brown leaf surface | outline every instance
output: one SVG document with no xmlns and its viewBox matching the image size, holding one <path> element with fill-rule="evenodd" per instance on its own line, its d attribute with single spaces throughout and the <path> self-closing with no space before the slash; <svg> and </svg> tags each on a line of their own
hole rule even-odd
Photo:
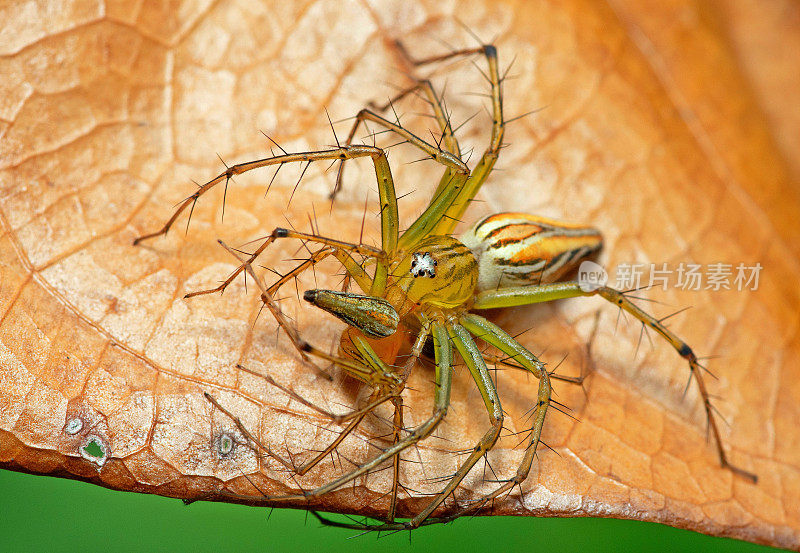
<svg viewBox="0 0 800 553">
<path fill-rule="evenodd" d="M 322 420 L 261 381 L 233 369 L 239 361 L 324 404 L 352 403 L 355 390 L 340 381 L 331 386 L 300 365 L 267 316 L 256 319 L 258 299 L 238 281 L 224 296 L 182 300 L 183 293 L 214 284 L 233 267 L 214 239 L 239 245 L 291 220 L 303 227 L 314 205 L 322 230 L 356 240 L 366 192 L 374 188 L 374 173 L 365 163 L 348 168 L 347 190 L 330 216 L 325 198 L 333 176 L 312 166 L 288 209 L 299 168 L 287 169 L 264 200 L 269 173 L 240 178 L 229 190 L 223 224 L 221 190 L 198 203 L 188 235 L 178 231 L 145 247 L 131 247 L 134 236 L 158 227 L 193 185 L 220 172 L 216 152 L 229 163 L 264 156 L 262 128 L 289 150 L 310 149 L 332 143 L 323 108 L 343 119 L 404 81 L 386 39 L 401 37 L 418 55 L 442 52 L 435 38 L 458 45 L 471 44 L 451 11 L 423 3 L 304 3 L 180 5 L 75 2 L 43 4 L 37 12 L 8 6 L 3 27 L 0 162 L 0 314 L 0 462 L 5 468 L 73 477 L 116 488 L 187 498 L 217 498 L 222 488 L 255 497 L 298 486 L 275 462 L 241 446 L 220 458 L 216 443 L 222 432 L 237 433 L 230 420 L 202 399 L 208 390 L 274 449 L 299 453 L 327 445 L 333 436 Z M 579 389 L 557 386 L 558 397 L 581 421 L 551 413 L 543 437 L 554 451 L 542 450 L 523 492 L 494 505 L 494 513 L 637 518 L 786 547 L 800 547 L 798 306 L 799 200 L 774 142 L 776 117 L 761 115 L 774 86 L 739 64 L 748 43 L 726 38 L 749 24 L 730 8 L 717 13 L 705 2 L 612 2 L 610 6 L 576 0 L 557 4 L 478 2 L 458 6 L 458 17 L 483 37 L 496 36 L 504 65 L 518 57 L 505 91 L 508 116 L 547 106 L 509 128 L 501 162 L 468 218 L 493 211 L 522 210 L 595 224 L 607 236 L 603 262 L 611 268 L 619 263 L 762 263 L 758 291 L 651 291 L 657 316 L 691 304 L 670 326 L 702 354 L 719 356 L 708 363 L 719 378 L 710 385 L 728 425 L 722 431 L 734 462 L 760 475 L 756 486 L 723 471 L 705 438 L 703 414 L 694 385 L 683 399 L 688 370 L 672 350 L 660 343 L 637 350 L 639 326 L 615 321 L 616 311 L 591 299 L 496 314 L 500 325 L 523 334 L 521 341 L 553 365 L 570 351 L 566 371 L 576 371 L 597 310 L 601 315 L 585 397 Z M 450 417 L 440 435 L 409 455 L 403 481 L 423 491 L 436 490 L 425 478 L 445 474 L 456 465 L 451 451 L 471 446 L 486 421 L 477 391 L 463 374 L 457 378 Z M 392 164 L 400 195 L 403 221 L 421 208 L 438 178 L 438 166 L 402 163 L 393 152 Z M 383 471 L 325 499 L 327 509 L 366 512 L 383 509 L 389 476 Z M 499 387 L 511 432 L 522 431 L 536 383 L 518 374 L 502 373 Z M 473 113 L 481 100 L 460 93 L 486 90 L 475 70 L 463 63 L 446 71 L 456 122 Z M 341 326 L 293 305 L 289 297 L 286 308 L 297 315 L 304 334 L 320 344 L 333 344 Z M 415 374 L 408 424 L 423 419 L 430 405 L 429 375 L 422 368 Z M 522 454 L 506 438 L 490 461 L 499 475 L 510 474 Z M 462 132 L 464 144 L 480 150 L 486 139 L 487 117 L 481 112 Z M 370 427 L 341 449 L 344 458 L 366 459 Z M 329 460 L 298 483 L 304 487 L 325 481 L 341 468 Z M 98 442 L 110 455 L 102 467 L 80 455 L 88 439 Z M 270 251 L 261 262 L 282 268 L 295 249 Z M 478 470 L 466 485 L 472 492 L 490 489 Z M 317 285 L 335 284 L 331 266 L 319 271 Z"/>
</svg>

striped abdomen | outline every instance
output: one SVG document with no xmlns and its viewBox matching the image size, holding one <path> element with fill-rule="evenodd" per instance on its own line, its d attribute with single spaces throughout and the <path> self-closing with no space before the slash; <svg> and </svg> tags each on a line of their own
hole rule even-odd
<svg viewBox="0 0 800 553">
<path fill-rule="evenodd" d="M 478 260 L 479 270 L 477 289 L 481 290 L 530 284 L 554 282 L 576 267 L 580 261 L 597 252 L 602 246 L 602 236 L 596 229 L 586 226 L 561 222 L 524 213 L 500 213 L 482 219 L 461 237 L 461 241 L 472 250 Z"/>
</svg>

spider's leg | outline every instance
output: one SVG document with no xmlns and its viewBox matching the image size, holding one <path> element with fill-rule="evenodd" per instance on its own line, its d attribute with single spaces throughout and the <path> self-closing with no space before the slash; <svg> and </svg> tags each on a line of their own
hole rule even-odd
<svg viewBox="0 0 800 553">
<path fill-rule="evenodd" d="M 489 416 L 491 427 L 482 437 L 472 450 L 467 459 L 463 462 L 442 491 L 438 493 L 430 503 L 407 523 L 404 527 L 414 528 L 420 526 L 435 510 L 457 487 L 473 467 L 494 445 L 499 437 L 502 427 L 504 416 L 498 395 L 490 374 L 480 351 L 465 328 L 459 324 L 450 324 L 448 330 L 451 340 L 465 362 L 482 397 Z"/>
<path fill-rule="evenodd" d="M 400 471 L 401 455 L 399 452 L 392 460 L 392 485 L 389 508 L 387 512 L 386 520 L 390 522 L 394 521 L 396 514 L 399 488 L 400 486 Z M 403 401 L 402 396 L 397 396 L 392 399 L 394 410 L 392 421 L 392 445 L 397 444 L 401 438 L 401 432 L 404 428 L 403 405 Z"/>
<path fill-rule="evenodd" d="M 271 239 L 265 242 L 250 259 L 250 263 L 275 239 L 281 237 L 295 237 L 327 244 L 337 249 L 362 253 L 377 258 L 376 269 L 370 285 L 370 293 L 375 296 L 381 296 L 387 283 L 388 269 L 386 259 L 394 257 L 397 251 L 399 228 L 399 219 L 396 194 L 390 167 L 384 151 L 380 148 L 368 146 L 345 145 L 334 149 L 275 156 L 234 165 L 202 186 L 193 194 L 181 203 L 162 228 L 155 232 L 143 235 L 135 239 L 134 244 L 138 244 L 147 239 L 166 234 L 184 210 L 193 206 L 203 194 L 222 182 L 227 184 L 233 176 L 263 167 L 299 161 L 311 162 L 323 160 L 344 160 L 362 157 L 371 157 L 375 170 L 379 194 L 381 225 L 381 243 L 383 255 L 376 255 L 380 250 L 346 243 L 311 235 L 278 229 L 272 234 Z M 424 142 L 397 126 L 397 130 L 445 165 L 451 166 L 457 173 L 467 175 L 469 171 L 465 164 L 451 154 Z M 221 288 L 227 287 L 228 280 Z"/>
<path fill-rule="evenodd" d="M 273 297 L 282 286 L 327 257 L 328 255 L 332 255 L 337 258 L 346 270 L 346 276 L 355 280 L 361 286 L 367 286 L 367 290 L 371 283 L 371 279 L 366 273 L 361 265 L 356 262 L 348 252 L 342 250 L 329 248 L 325 247 L 312 253 L 310 257 L 306 259 L 282 276 L 275 282 L 269 286 L 268 291 Z M 244 271 L 244 264 L 239 268 Z M 252 263 L 249 259 L 247 263 Z"/>
<path fill-rule="evenodd" d="M 540 361 L 503 330 L 478 315 L 466 314 L 459 319 L 460 325 L 454 325 L 451 334 L 454 343 L 471 371 L 492 419 L 493 427 L 483 438 L 444 489 L 427 508 L 408 523 L 382 524 L 369 526 L 325 521 L 336 526 L 358 529 L 381 530 L 396 530 L 449 521 L 476 510 L 490 501 L 511 490 L 526 479 L 532 465 L 540 438 L 550 400 L 551 391 L 549 375 Z M 494 346 L 513 359 L 539 379 L 538 399 L 533 416 L 534 421 L 530 431 L 530 436 L 524 457 L 515 475 L 493 491 L 463 510 L 448 516 L 425 518 L 453 491 L 469 470 L 493 445 L 502 424 L 502 412 L 492 380 L 483 360 L 483 356 L 467 332 L 471 333 Z"/>
<path fill-rule="evenodd" d="M 437 145 L 431 144 L 406 129 L 398 122 L 392 122 L 367 107 L 359 111 L 345 143 L 347 146 L 352 144 L 359 126 L 366 121 L 371 121 L 402 137 L 408 142 L 421 150 L 432 159 L 444 165 L 449 169 L 463 172 L 467 169 L 460 157 L 460 150 L 453 134 L 449 121 L 445 117 L 440 102 L 430 82 L 425 80 L 406 90 L 396 97 L 395 100 L 403 97 L 419 89 L 425 91 L 434 110 L 435 117 L 443 129 L 445 140 L 445 151 Z M 341 160 L 338 167 L 335 187 L 329 196 L 334 200 L 342 186 L 345 160 Z M 391 101 L 388 105 L 375 108 L 381 111 L 392 105 Z"/>
<path fill-rule="evenodd" d="M 399 41 L 395 41 L 396 47 L 406 61 L 412 65 L 418 67 L 449 60 L 455 57 L 484 54 L 489 62 L 489 70 L 492 71 L 492 63 L 490 59 L 491 54 L 487 54 L 487 48 L 495 48 L 491 45 L 483 45 L 477 48 L 472 48 L 457 50 L 447 53 L 420 59 L 412 58 L 403 44 Z M 423 90 L 428 96 L 434 110 L 434 115 L 439 125 L 444 138 L 444 142 L 449 151 L 460 157 L 460 148 L 454 135 L 450 121 L 436 96 L 434 88 L 423 84 L 427 81 L 417 79 L 418 86 L 422 85 Z M 413 87 L 405 93 L 401 92 L 401 96 L 413 91 L 417 87 Z M 380 108 L 384 110 L 391 106 L 392 102 Z M 496 61 L 496 51 L 493 55 Z M 440 187 L 444 185 L 440 182 Z"/>
<path fill-rule="evenodd" d="M 309 355 L 328 361 L 340 367 L 356 378 L 372 385 L 376 388 L 387 382 L 399 382 L 399 378 L 392 374 L 389 368 L 380 359 L 377 355 L 372 355 L 369 362 L 358 361 L 334 356 L 327 353 L 302 339 L 298 331 L 287 319 L 267 288 L 254 272 L 251 264 L 241 258 L 237 252 L 221 242 L 220 243 L 225 249 L 240 261 L 253 279 L 261 292 L 261 300 L 274 316 L 278 324 L 284 331 L 304 361 L 312 366 L 323 375 L 328 375 L 309 359 Z"/>
<path fill-rule="evenodd" d="M 399 123 L 395 125 L 379 115 L 404 98 L 421 90 L 425 95 L 442 134 L 442 142 L 445 147 L 445 151 L 451 154 L 457 159 L 461 160 L 461 151 L 448 116 L 430 80 L 418 78 L 411 75 L 414 84 L 400 92 L 383 105 L 370 104 L 368 108 L 360 110 L 356 117 L 345 144 L 352 144 L 359 127 L 366 120 L 372 121 L 384 127 L 389 131 L 398 132 Z M 396 42 L 397 48 L 407 63 L 416 66 L 420 66 L 432 63 L 444 61 L 455 57 L 466 56 L 482 53 L 484 48 L 477 48 L 458 50 L 442 55 L 420 60 L 413 60 L 400 42 Z M 341 161 L 338 168 L 335 187 L 330 196 L 333 200 L 341 189 L 345 161 Z M 424 151 L 430 155 L 428 149 L 420 148 Z M 407 139 L 405 134 L 397 133 Z"/>
<path fill-rule="evenodd" d="M 351 417 L 347 427 L 340 432 L 334 441 L 330 443 L 327 447 L 312 459 L 295 470 L 296 474 L 301 475 L 305 474 L 320 462 L 329 454 L 333 452 L 350 433 L 354 431 L 367 415 L 375 410 L 380 405 L 387 400 L 391 400 L 393 403 L 400 398 L 400 396 L 376 391 L 373 394 L 370 402 L 364 407 L 350 413 Z"/>
<path fill-rule="evenodd" d="M 145 240 L 166 234 L 178 218 L 182 212 L 194 205 L 202 195 L 221 183 L 228 183 L 232 177 L 258 168 L 300 161 L 311 162 L 323 160 L 342 160 L 369 157 L 373 160 L 381 191 L 381 200 L 382 220 L 384 210 L 389 210 L 389 217 L 393 212 L 395 220 L 393 233 L 388 229 L 384 229 L 384 240 L 392 241 L 392 248 L 384 248 L 388 251 L 392 251 L 397 239 L 397 209 L 390 169 L 384 151 L 377 147 L 349 145 L 327 150 L 280 155 L 242 163 L 231 166 L 222 173 L 198 188 L 195 192 L 180 204 L 173 214 L 158 231 L 140 236 L 134 240 L 134 245 L 138 244 Z M 384 197 L 383 188 L 391 189 L 391 195 Z M 386 186 L 381 187 L 382 181 Z"/>
<path fill-rule="evenodd" d="M 498 157 L 504 131 L 501 83 L 499 73 L 496 48 L 491 45 L 486 45 L 481 48 L 489 64 L 488 78 L 492 86 L 493 128 L 490 144 L 475 169 L 469 174 L 460 174 L 448 169 L 442 179 L 428 208 L 408 228 L 400 238 L 400 248 L 409 250 L 420 241 L 431 234 L 440 235 L 451 234 L 454 228 L 478 191 L 489 175 Z"/>
<path fill-rule="evenodd" d="M 395 396 L 389 393 L 374 392 L 367 405 L 344 414 L 335 414 L 307 400 L 292 390 L 279 384 L 268 375 L 259 373 L 241 365 L 237 365 L 239 369 L 261 378 L 283 391 L 293 399 L 326 417 L 336 424 L 350 423 L 327 448 L 313 459 L 299 468 L 281 457 L 249 431 L 239 417 L 223 406 L 214 396 L 207 392 L 204 393 L 205 398 L 217 409 L 232 420 L 247 441 L 258 449 L 262 450 L 269 456 L 277 460 L 285 467 L 300 475 L 304 474 L 323 459 L 327 455 L 336 449 L 348 434 L 352 432 L 362 420 L 384 402 L 399 396 Z"/>
<path fill-rule="evenodd" d="M 433 112 L 433 117 L 436 121 L 439 127 L 441 134 L 441 141 L 445 150 L 461 160 L 461 153 L 460 146 L 456 137 L 450 120 L 443 106 L 441 97 L 437 93 L 432 83 L 429 79 L 412 78 L 416 83 L 401 91 L 386 103 L 382 105 L 372 104 L 369 107 L 378 112 L 383 113 L 395 104 L 407 96 L 414 94 L 419 90 L 427 97 L 426 101 L 430 106 Z M 475 50 L 468 51 L 454 52 L 452 55 L 477 53 Z"/>
<path fill-rule="evenodd" d="M 397 217 L 396 204 L 393 185 L 389 181 L 390 195 L 394 202 L 394 211 L 387 209 L 382 212 L 382 239 L 384 250 L 363 244 L 356 244 L 322 236 L 281 228 L 273 229 L 272 238 L 294 238 L 309 242 L 322 244 L 333 249 L 333 253 L 346 269 L 348 275 L 356 281 L 363 290 L 373 296 L 380 296 L 386 287 L 388 276 L 388 261 L 395 251 L 396 246 L 397 228 L 399 221 Z M 362 267 L 348 254 L 352 253 L 377 260 L 374 276 L 370 278 Z M 390 240 L 392 231 L 394 231 L 394 241 Z M 386 245 L 394 249 L 385 250 Z"/>
<path fill-rule="evenodd" d="M 382 297 L 388 282 L 389 261 L 395 256 L 397 243 L 386 239 L 386 232 L 382 233 L 384 248 L 380 249 L 364 244 L 354 244 L 335 239 L 312 234 L 304 233 L 282 228 L 276 228 L 272 234 L 277 238 L 295 238 L 310 242 L 323 244 L 334 249 L 334 254 L 340 260 L 350 276 L 354 279 L 365 292 L 374 297 Z M 351 252 L 377 260 L 374 275 L 370 280 L 362 266 L 351 259 L 347 260 L 345 254 L 336 252 Z M 396 232 L 398 223 L 395 210 L 393 222 L 386 224 Z M 387 245 L 395 249 L 389 250 L 385 249 Z M 386 216 L 386 213 L 382 213 L 382 218 Z M 392 195 L 394 190 L 392 186 Z"/>
<path fill-rule="evenodd" d="M 497 160 L 502 144 L 505 126 L 502 104 L 503 105 L 501 79 L 499 73 L 497 50 L 493 45 L 483 45 L 482 50 L 487 60 L 489 69 L 487 77 L 491 85 L 492 111 L 492 118 L 493 122 L 490 143 L 480 160 L 463 187 L 446 211 L 438 217 L 438 223 L 432 232 L 436 234 L 450 234 L 491 172 Z M 443 178 L 438 187 L 436 193 L 442 192 L 445 187 L 449 185 L 449 179 Z"/>
<path fill-rule="evenodd" d="M 396 392 L 381 394 L 373 394 L 368 402 L 364 406 L 342 414 L 337 414 L 315 404 L 302 396 L 289 387 L 283 385 L 276 381 L 268 374 L 259 372 L 242 365 L 237 365 L 237 368 L 243 371 L 261 379 L 285 393 L 299 403 L 330 419 L 337 424 L 341 424 L 349 422 L 371 412 L 377 407 L 392 397 L 392 393 Z M 387 390 L 391 387 L 386 386 Z"/>
<path fill-rule="evenodd" d="M 245 270 L 245 265 L 254 263 L 258 257 L 271 243 L 275 241 L 275 237 L 270 234 L 262 243 L 247 259 L 244 263 L 240 264 L 219 286 L 211 289 L 200 290 L 186 294 L 183 298 L 189 298 L 218 292 L 222 293 L 235 279 L 240 274 Z M 330 256 L 334 252 L 329 248 L 324 248 L 312 253 L 310 257 L 301 263 L 286 274 L 278 281 L 276 289 L 296 276 Z"/>
<path fill-rule="evenodd" d="M 298 475 L 303 475 L 316 465 L 329 454 L 335 450 L 341 443 L 358 425 L 366 416 L 386 401 L 400 396 L 395 396 L 390 392 L 375 391 L 366 405 L 360 408 L 344 414 L 335 414 L 307 400 L 292 390 L 279 384 L 268 375 L 257 372 L 238 364 L 238 368 L 265 380 L 285 392 L 293 399 L 326 417 L 336 424 L 348 423 L 347 427 L 340 432 L 336 439 L 310 461 L 301 466 L 297 467 L 274 452 L 249 431 L 239 417 L 226 408 L 213 396 L 206 392 L 205 397 L 214 407 L 230 418 L 252 446 L 263 451 L 269 456 L 277 460 L 285 467 L 291 470 Z"/>
<path fill-rule="evenodd" d="M 263 451 L 269 456 L 279 461 L 285 467 L 289 469 L 293 469 L 291 464 L 273 451 L 269 446 L 262 443 L 254 434 L 249 431 L 242 421 L 241 418 L 222 406 L 216 398 L 208 392 L 204 392 L 204 397 L 217 409 L 233 421 L 236 426 L 248 442 L 252 444 L 257 448 Z"/>
<path fill-rule="evenodd" d="M 233 165 L 224 172 L 200 187 L 195 193 L 181 203 L 162 228 L 155 232 L 135 238 L 134 245 L 145 240 L 166 234 L 184 210 L 194 205 L 203 194 L 222 182 L 227 183 L 233 176 L 267 166 L 299 161 L 340 160 L 368 157 L 372 159 L 378 184 L 380 207 L 382 250 L 390 257 L 396 253 L 399 229 L 399 220 L 394 182 L 385 152 L 378 147 L 348 145 L 329 150 L 282 155 Z M 374 277 L 370 285 L 372 295 L 380 295 L 386 285 L 388 269 L 383 259 L 378 259 Z M 250 259 L 251 263 L 276 238 L 289 236 L 290 230 L 281 236 L 277 228 L 271 238 L 264 242 Z M 372 254 L 376 253 L 375 248 L 343 247 L 349 244 L 339 241 L 332 241 L 331 245 L 335 248 L 359 252 L 364 249 L 369 249 Z M 295 236 L 311 240 L 319 237 L 294 232 Z M 237 270 L 235 274 L 222 285 L 222 291 L 241 270 Z M 460 161 L 456 160 L 457 165 L 463 166 L 463 171 L 469 171 Z"/>
<path fill-rule="evenodd" d="M 515 362 L 514 358 L 507 355 L 500 356 L 485 352 L 483 352 L 484 360 L 489 364 L 498 365 L 509 368 L 519 370 L 530 370 L 519 363 Z M 580 375 L 576 376 L 567 376 L 556 373 L 558 365 L 552 370 L 547 373 L 551 380 L 557 380 L 581 386 L 588 375 L 582 362 Z M 586 362 L 591 363 L 591 346 L 599 326 L 599 311 L 595 317 L 590 337 L 584 346 L 585 350 L 584 354 Z"/>
<path fill-rule="evenodd" d="M 536 356 L 521 345 L 511 336 L 502 329 L 484 318 L 474 314 L 469 313 L 462 316 L 461 322 L 469 332 L 497 348 L 532 373 L 539 381 L 537 402 L 533 415 L 533 423 L 530 430 L 530 436 L 523 459 L 513 477 L 506 481 L 495 490 L 459 513 L 437 520 L 437 522 L 445 522 L 453 519 L 480 508 L 488 502 L 512 490 L 514 486 L 521 484 L 527 477 L 531 468 L 541 436 L 546 414 L 551 398 L 551 387 L 550 380 L 553 376 L 548 373 L 543 364 Z"/>
<path fill-rule="evenodd" d="M 474 308 L 483 309 L 524 305 L 574 297 L 598 295 L 629 313 L 648 327 L 653 329 L 660 335 L 688 362 L 691 373 L 698 385 L 709 426 L 713 435 L 721 466 L 753 482 L 757 480 L 756 475 L 734 465 L 729 462 L 721 440 L 714 410 L 703 377 L 703 370 L 690 346 L 653 317 L 638 307 L 627 298 L 623 292 L 605 286 L 592 290 L 583 290 L 577 281 L 559 283 L 506 288 L 481 292 L 476 297 Z"/>
<path fill-rule="evenodd" d="M 523 366 L 519 364 L 511 362 L 507 357 L 499 356 L 484 352 L 483 356 L 487 364 L 498 365 L 509 368 L 526 371 L 527 369 Z M 567 382 L 572 384 L 581 385 L 585 379 L 585 375 L 575 376 L 567 376 L 553 373 L 549 373 L 550 379 Z"/>
<path fill-rule="evenodd" d="M 405 383 L 411 370 L 414 366 L 421 354 L 427 338 L 430 334 L 430 324 L 425 320 L 422 327 L 419 332 L 409 355 L 399 373 Z M 393 459 L 393 480 L 390 503 L 387 519 L 390 523 L 394 520 L 396 512 L 398 494 L 399 488 L 401 455 L 399 453 Z M 393 445 L 400 441 L 401 432 L 404 428 L 403 409 L 403 401 L 400 395 L 393 397 L 392 401 L 395 408 L 393 419 Z"/>
<path fill-rule="evenodd" d="M 434 382 L 434 404 L 432 414 L 428 419 L 412 430 L 406 436 L 384 449 L 380 453 L 353 470 L 325 484 L 314 489 L 295 494 L 264 496 L 263 501 L 276 503 L 285 502 L 298 502 L 311 500 L 337 489 L 359 477 L 368 473 L 390 459 L 398 455 L 403 451 L 429 436 L 438 426 L 445 417 L 449 404 L 452 379 L 452 350 L 445 326 L 438 322 L 433 322 L 431 326 L 436 354 L 436 366 Z M 225 494 L 233 498 L 241 498 L 236 494 L 225 492 Z"/>
<path fill-rule="evenodd" d="M 351 421 L 333 442 L 309 462 L 294 471 L 301 476 L 318 463 L 338 446 L 345 437 L 350 434 L 367 415 L 384 402 L 399 395 L 405 382 L 397 377 L 372 349 L 364 339 L 357 336 L 353 339 L 353 359 L 332 356 L 305 342 L 296 330 L 283 315 L 278 305 L 273 301 L 270 293 L 256 276 L 249 262 L 243 261 L 242 265 L 255 281 L 261 292 L 261 300 L 270 310 L 281 328 L 285 331 L 294 345 L 305 361 L 316 367 L 310 360 L 307 354 L 324 359 L 340 367 L 353 376 L 371 385 L 376 390 L 367 406 L 344 415 L 337 415 L 317 406 L 290 389 L 280 385 L 268 375 L 257 373 L 239 364 L 240 369 L 260 377 L 283 391 L 302 404 L 326 416 L 338 424 Z M 237 418 L 233 418 L 246 437 L 248 434 Z M 242 261 L 236 252 L 220 242 L 230 253 Z M 216 406 L 221 408 L 212 398 L 208 398 Z M 256 439 L 255 443 L 263 448 Z"/>
<path fill-rule="evenodd" d="M 362 256 L 375 258 L 380 261 L 384 260 L 388 257 L 386 251 L 369 245 L 352 243 L 320 235 L 291 230 L 279 227 L 273 230 L 271 237 L 274 240 L 285 238 L 299 239 L 303 241 L 321 244 L 333 248 L 344 251 L 358 254 Z"/>
<path fill-rule="evenodd" d="M 336 248 L 324 247 L 312 253 L 310 257 L 304 260 L 268 287 L 268 291 L 274 297 L 279 288 L 323 260 L 332 255 L 337 258 L 346 271 L 346 276 L 356 281 L 362 290 L 369 291 L 372 285 L 372 278 L 367 274 L 362 265 L 355 261 L 348 251 Z M 184 297 L 189 298 L 201 295 L 224 291 L 236 277 L 245 270 L 245 263 L 253 264 L 257 258 L 276 238 L 270 234 L 263 242 L 250 256 L 247 260 L 234 270 L 225 281 L 215 288 L 188 293 Z"/>
</svg>

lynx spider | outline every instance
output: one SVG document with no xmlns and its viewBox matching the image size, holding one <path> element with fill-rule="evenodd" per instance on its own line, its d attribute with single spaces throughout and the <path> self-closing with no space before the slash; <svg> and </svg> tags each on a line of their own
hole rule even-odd
<svg viewBox="0 0 800 553">
<path fill-rule="evenodd" d="M 483 55 L 488 63 L 486 78 L 491 86 L 492 128 L 490 144 L 473 170 L 466 165 L 442 101 L 430 81 L 421 79 L 380 108 L 360 110 L 345 143 L 331 149 L 274 156 L 234 165 L 202 186 L 180 205 L 160 230 L 137 238 L 135 243 L 166 234 L 182 212 L 191 207 L 206 192 L 236 175 L 266 166 L 323 160 L 340 161 L 333 197 L 341 188 L 344 161 L 368 156 L 374 165 L 379 193 L 381 246 L 377 247 L 277 227 L 247 259 L 228 247 L 241 264 L 218 288 L 189 293 L 187 297 L 222 291 L 242 272 L 250 273 L 260 288 L 262 303 L 271 311 L 303 359 L 310 362 L 312 356 L 333 363 L 352 376 L 370 385 L 374 391 L 365 405 L 346 415 L 334 415 L 312 404 L 266 375 L 257 374 L 299 401 L 347 426 L 332 444 L 304 466 L 291 468 L 302 475 L 328 454 L 378 406 L 388 401 L 394 405 L 392 444 L 351 471 L 319 487 L 296 494 L 264 497 L 271 502 L 311 500 L 338 488 L 392 460 L 393 485 L 389 510 L 380 525 L 336 524 L 343 526 L 384 530 L 411 528 L 452 519 L 475 510 L 524 482 L 532 466 L 551 398 L 551 378 L 572 379 L 551 374 L 537 357 L 498 326 L 473 311 L 526 305 L 582 296 L 599 296 L 629 313 L 665 339 L 685 359 L 698 386 L 722 467 L 755 482 L 756 476 L 728 462 L 703 377 L 703 369 L 689 345 L 628 299 L 625 293 L 603 285 L 587 291 L 577 281 L 559 281 L 581 261 L 602 248 L 602 235 L 591 227 L 564 223 L 524 213 L 499 213 L 482 219 L 458 239 L 451 237 L 456 225 L 492 170 L 500 153 L 505 126 L 497 49 L 491 44 L 415 61 L 403 53 L 415 67 L 464 56 Z M 441 491 L 407 522 L 395 522 L 401 452 L 431 435 L 447 414 L 452 377 L 453 346 L 468 367 L 488 412 L 489 428 Z M 498 485 L 495 490 L 453 514 L 436 517 L 432 515 L 499 438 L 505 416 L 486 362 L 513 366 L 529 372 L 540 381 L 524 456 L 515 474 Z M 308 289 L 305 299 L 348 323 L 337 355 L 331 355 L 302 339 L 273 298 L 281 286 L 332 255 L 363 293 Z M 353 144 L 358 127 L 368 121 L 395 133 L 446 168 L 425 211 L 401 234 L 396 193 L 385 151 L 379 147 Z M 407 377 L 431 336 L 435 361 L 434 407 L 429 419 L 409 430 L 403 429 L 402 393 Z M 252 264 L 271 243 L 288 237 L 319 246 L 309 257 L 267 288 L 254 273 Z M 438 144 L 429 143 L 379 113 L 411 93 L 425 95 L 442 136 Z M 393 365 L 398 347 L 389 347 L 389 356 L 375 353 L 382 341 L 395 342 L 399 325 L 417 333 L 408 360 L 400 367 Z M 479 350 L 473 338 L 478 337 L 501 352 L 504 357 L 491 356 Z M 212 395 L 205 397 L 239 423 Z"/>
</svg>

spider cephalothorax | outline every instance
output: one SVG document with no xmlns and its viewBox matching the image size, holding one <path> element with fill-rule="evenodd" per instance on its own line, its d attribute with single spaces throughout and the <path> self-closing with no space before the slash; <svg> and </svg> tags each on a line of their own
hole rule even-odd
<svg viewBox="0 0 800 553">
<path fill-rule="evenodd" d="M 420 242 L 415 250 L 405 255 L 401 254 L 399 261 L 391 267 L 385 298 L 398 310 L 401 317 L 418 308 L 424 311 L 436 308 L 447 309 L 457 308 L 465 305 L 472 298 L 478 278 L 478 266 L 477 261 L 471 251 L 459 241 L 449 236 L 429 236 Z"/>
</svg>

